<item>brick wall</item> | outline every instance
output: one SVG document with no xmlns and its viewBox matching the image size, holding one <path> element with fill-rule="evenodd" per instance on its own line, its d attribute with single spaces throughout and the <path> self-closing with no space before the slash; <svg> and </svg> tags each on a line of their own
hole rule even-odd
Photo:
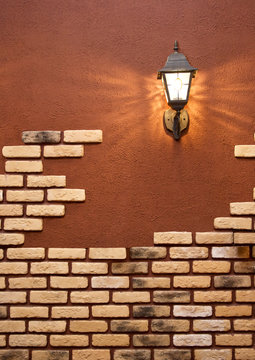
<svg viewBox="0 0 255 360">
<path fill-rule="evenodd" d="M 25 248 L 24 243 L 24 233 L 28 231 L 43 231 L 43 216 L 65 216 L 65 202 L 85 201 L 84 189 L 67 189 L 65 176 L 42 176 L 43 166 L 42 157 L 83 157 L 83 142 L 102 142 L 102 131 L 76 131 L 58 132 L 23 132 L 24 146 L 3 146 L 3 155 L 6 159 L 6 174 L 0 176 L 1 195 L 0 213 L 3 228 L 0 234 L 0 360 L 184 360 L 254 360 L 255 322 L 255 293 L 254 284 L 255 262 L 255 234 L 253 230 L 254 201 L 230 203 L 230 217 L 217 217 L 214 222 L 215 232 L 162 232 L 154 233 L 154 247 L 112 248 Z M 240 157 L 255 157 L 255 145 L 235 147 L 235 156 Z"/>
</svg>

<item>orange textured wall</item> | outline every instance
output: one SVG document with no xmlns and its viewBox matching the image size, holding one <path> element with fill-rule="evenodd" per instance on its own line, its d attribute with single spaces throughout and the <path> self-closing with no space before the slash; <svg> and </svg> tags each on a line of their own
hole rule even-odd
<svg viewBox="0 0 255 360">
<path fill-rule="evenodd" d="M 253 160 L 233 158 L 233 149 L 236 144 L 251 144 L 254 125 L 254 114 L 255 4 L 253 0 L 184 0 L 114 1 L 84 0 L 0 1 L 0 146 L 21 144 L 21 131 L 29 130 L 102 129 L 105 136 L 102 145 L 87 145 L 85 158 L 71 160 L 45 160 L 45 174 L 66 174 L 69 187 L 86 189 L 86 204 L 68 205 L 64 219 L 46 219 L 42 234 L 27 234 L 26 246 L 51 246 L 54 238 L 54 246 L 120 246 L 151 245 L 154 231 L 212 231 L 214 216 L 229 216 L 228 203 L 232 201 L 249 201 L 254 181 Z M 188 133 L 178 143 L 165 133 L 162 122 L 163 113 L 167 108 L 160 82 L 156 80 L 157 71 L 165 62 L 175 39 L 179 40 L 181 50 L 199 71 L 193 83 L 188 109 L 191 121 Z M 0 171 L 4 173 L 4 161 L 1 157 Z"/>
</svg>

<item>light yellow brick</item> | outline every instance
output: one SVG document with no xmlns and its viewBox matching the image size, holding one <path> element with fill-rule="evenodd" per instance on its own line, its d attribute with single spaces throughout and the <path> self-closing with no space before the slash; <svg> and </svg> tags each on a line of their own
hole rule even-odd
<svg viewBox="0 0 255 360">
<path fill-rule="evenodd" d="M 50 338 L 50 342 L 51 346 L 56 347 L 84 347 L 88 346 L 88 336 L 86 335 L 51 335 Z"/>
<path fill-rule="evenodd" d="M 85 201 L 85 190 L 83 189 L 48 189 L 47 192 L 47 200 L 50 201 L 54 201 L 77 202 L 81 202 Z"/>
<path fill-rule="evenodd" d="M 7 201 L 12 202 L 42 202 L 44 198 L 44 191 L 42 190 L 7 190 L 6 195 L 7 193 Z"/>
<path fill-rule="evenodd" d="M 252 220 L 251 218 L 231 217 L 219 217 L 214 219 L 214 228 L 217 229 L 234 229 L 251 230 L 252 228 Z"/>
<path fill-rule="evenodd" d="M 9 288 L 12 289 L 43 289 L 47 288 L 47 283 L 46 278 L 38 277 L 19 277 L 17 278 L 9 278 Z"/>
<path fill-rule="evenodd" d="M 235 152 L 234 150 L 235 157 L 254 157 L 255 155 L 255 145 L 235 145 Z"/>
<path fill-rule="evenodd" d="M 61 333 L 65 332 L 66 328 L 66 321 L 50 321 L 52 320 L 47 321 L 43 320 L 44 321 L 29 321 L 29 332 L 46 333 L 50 332 L 51 333 Z"/>
<path fill-rule="evenodd" d="M 102 347 L 117 347 L 122 346 L 124 347 L 129 346 L 130 340 L 128 335 L 124 334 L 96 334 L 92 335 L 92 344 L 93 346 Z"/>
<path fill-rule="evenodd" d="M 208 332 L 206 331 L 212 332 L 216 332 L 214 331 L 221 332 L 225 332 L 230 330 L 231 328 L 231 324 L 229 320 L 194 320 L 193 325 L 193 327 L 194 331 L 199 332 Z"/>
<path fill-rule="evenodd" d="M 13 160 L 11 161 L 6 161 L 5 166 L 5 171 L 8 172 L 12 172 L 31 173 L 35 173 L 42 172 L 43 170 L 43 166 L 42 161 L 38 160 L 39 161 L 31 161 L 27 160 L 21 161 L 23 160 L 17 161 Z"/>
<path fill-rule="evenodd" d="M 44 157 L 47 158 L 52 158 L 71 157 L 82 157 L 84 154 L 84 149 L 83 145 L 48 145 L 44 146 Z"/>
<path fill-rule="evenodd" d="M 40 158 L 41 154 L 41 150 L 40 146 L 36 145 L 25 146 L 23 145 L 19 145 L 17 146 L 4 146 L 2 150 L 2 153 L 4 157 L 9 158 Z"/>
<path fill-rule="evenodd" d="M 112 320 L 111 323 L 111 330 L 112 332 L 125 333 L 143 332 L 147 332 L 149 328 L 148 324 L 148 320 L 132 320 L 134 319 L 129 320 L 125 320 L 121 319 L 123 320 Z"/>
<path fill-rule="evenodd" d="M 24 333 L 25 331 L 25 321 L 23 321 L 17 320 L 19 321 L 11 320 L 2 320 L 1 318 L 0 325 L 0 333 Z"/>
<path fill-rule="evenodd" d="M 31 291 L 30 294 L 30 302 L 33 303 L 43 303 L 47 304 L 60 303 L 66 303 L 67 301 L 67 291 Z"/>
<path fill-rule="evenodd" d="M 93 288 L 97 289 L 108 288 L 114 289 L 121 288 L 128 288 L 129 286 L 129 277 L 125 276 L 99 276 L 97 277 L 92 277 L 91 281 L 92 287 Z"/>
<path fill-rule="evenodd" d="M 230 291 L 213 291 L 209 290 L 211 291 L 195 291 L 194 294 L 194 301 L 197 302 L 207 303 L 218 302 L 231 302 L 232 300 L 232 292 Z"/>
<path fill-rule="evenodd" d="M 204 247 L 171 247 L 170 250 L 170 258 L 177 259 L 190 259 L 207 258 L 208 256 L 208 248 Z"/>
<path fill-rule="evenodd" d="M 9 341 L 9 345 L 12 347 L 45 347 L 47 343 L 47 338 L 45 335 L 23 334 L 19 335 L 10 335 Z"/>
<path fill-rule="evenodd" d="M 108 303 L 109 301 L 109 291 L 75 291 L 71 292 L 71 302 L 74 303 L 99 303 Z"/>
<path fill-rule="evenodd" d="M 5 175 L 0 175 L 0 187 L 22 187 L 23 185 L 23 176 L 21 175 L 11 175 L 3 174 Z"/>
<path fill-rule="evenodd" d="M 196 235 L 196 243 L 199 244 L 229 244 L 233 243 L 233 233 L 231 232 L 197 232 Z"/>
<path fill-rule="evenodd" d="M 0 249 L 0 259 L 3 259 L 4 255 L 3 249 Z"/>
<path fill-rule="evenodd" d="M 234 317 L 251 316 L 252 312 L 252 307 L 248 305 L 232 305 L 226 306 L 220 305 L 215 307 L 215 316 L 218 317 Z"/>
<path fill-rule="evenodd" d="M 255 302 L 255 290 L 237 290 L 236 293 L 236 301 L 239 302 Z"/>
<path fill-rule="evenodd" d="M 149 292 L 135 291 L 128 291 L 126 292 L 113 292 L 113 302 L 116 303 L 145 303 L 150 302 L 150 294 Z"/>
<path fill-rule="evenodd" d="M 211 335 L 203 334 L 181 334 L 179 335 L 174 335 L 173 338 L 173 344 L 178 347 L 198 347 L 211 346 L 212 344 L 212 337 Z"/>
<path fill-rule="evenodd" d="M 97 349 L 91 349 L 87 350 L 73 350 L 73 360 L 110 360 L 111 358 L 109 349 L 95 350 Z"/>
<path fill-rule="evenodd" d="M 44 259 L 45 257 L 45 249 L 43 248 L 11 248 L 7 249 L 7 258 L 12 260 L 15 259 L 39 259 Z"/>
<path fill-rule="evenodd" d="M 195 350 L 195 360 L 232 360 L 232 350 L 230 349 L 219 349 L 221 350 L 210 349 L 208 352 L 208 349 L 202 349 L 200 350 Z M 247 360 L 249 359 L 244 359 Z"/>
<path fill-rule="evenodd" d="M 6 287 L 5 278 L 4 277 L 0 277 L 0 289 L 5 289 Z M 0 317 L 1 319 L 1 315 Z"/>
<path fill-rule="evenodd" d="M 216 335 L 215 338 L 216 345 L 221 346 L 251 346 L 252 344 L 252 335 L 250 334 L 219 334 L 221 335 Z"/>
<path fill-rule="evenodd" d="M 28 271 L 28 264 L 24 262 L 1 262 L 0 265 L 0 274 L 26 274 Z"/>
<path fill-rule="evenodd" d="M 211 306 L 207 306 L 201 305 L 202 306 L 196 305 L 175 305 L 173 308 L 173 313 L 175 317 L 210 317 L 212 314 L 212 308 Z"/>
<path fill-rule="evenodd" d="M 63 318 L 88 318 L 89 316 L 89 311 L 88 307 L 84 306 L 81 307 L 77 306 L 64 306 L 60 307 L 55 306 L 57 307 L 52 307 L 52 318 L 58 318 L 56 319 Z"/>
<path fill-rule="evenodd" d="M 0 202 L 4 201 L 3 200 L 3 190 L 0 190 Z"/>
<path fill-rule="evenodd" d="M 138 277 L 132 279 L 133 288 L 136 289 L 144 289 L 149 288 L 147 289 L 166 288 L 170 288 L 170 278 L 168 277 L 144 277 Z"/>
<path fill-rule="evenodd" d="M 190 232 L 155 232 L 154 235 L 154 244 L 164 244 L 168 245 L 173 244 L 183 244 L 187 245 L 188 244 L 192 244 L 192 233 Z"/>
<path fill-rule="evenodd" d="M 29 216 L 44 216 L 48 217 L 53 216 L 64 216 L 65 214 L 65 206 L 63 205 L 27 205 L 26 215 Z"/>
<path fill-rule="evenodd" d="M 22 292 L 4 291 L 0 291 L 0 303 L 3 304 L 11 304 L 22 303 L 26 303 L 26 299 L 27 295 L 26 292 Z"/>
<path fill-rule="evenodd" d="M 66 185 L 66 176 L 62 175 L 45 175 L 47 176 L 39 175 L 28 175 L 27 178 L 27 187 L 32 188 L 43 187 L 41 188 L 58 187 L 65 187 Z"/>
<path fill-rule="evenodd" d="M 169 346 L 170 344 L 170 339 L 169 335 L 158 335 L 152 334 L 154 335 L 148 334 L 143 335 L 138 334 L 140 335 L 134 335 L 133 338 L 133 345 L 136 347 L 152 347 Z"/>
<path fill-rule="evenodd" d="M 233 247 L 228 246 L 224 247 L 213 247 L 212 250 L 212 257 L 215 258 L 249 258 L 250 253 L 249 252 L 249 247 L 247 246 L 237 246 Z"/>
<path fill-rule="evenodd" d="M 13 318 L 48 318 L 49 314 L 49 310 L 48 307 L 39 307 L 25 306 L 23 307 L 17 306 L 13 307 L 10 307 L 10 317 Z"/>
<path fill-rule="evenodd" d="M 36 218 L 37 219 L 17 218 L 6 218 L 4 222 L 4 230 L 12 230 L 17 231 L 15 230 L 24 231 L 42 231 L 43 227 L 43 224 L 42 219 Z"/>
<path fill-rule="evenodd" d="M 106 332 L 108 328 L 108 325 L 106 321 L 96 320 L 72 320 L 74 321 L 70 321 L 70 331 L 73 332 L 85 333 L 102 332 Z"/>
<path fill-rule="evenodd" d="M 208 260 L 204 260 L 206 261 L 200 260 L 202 261 L 193 261 L 193 273 L 229 273 L 230 271 L 231 263 L 227 261 L 222 261 Z"/>
<path fill-rule="evenodd" d="M 43 262 L 31 263 L 31 274 L 68 274 L 69 271 L 67 262 L 49 262 L 45 261 Z"/>
<path fill-rule="evenodd" d="M 234 320 L 234 330 L 237 331 L 255 331 L 255 319 L 236 319 L 238 320 Z"/>
<path fill-rule="evenodd" d="M 230 203 L 230 211 L 231 215 L 255 215 L 255 203 L 253 202 L 236 202 L 234 203 Z"/>
<path fill-rule="evenodd" d="M 206 288 L 210 287 L 211 283 L 211 277 L 209 276 L 175 276 L 174 279 L 174 287 L 177 288 Z"/>
<path fill-rule="evenodd" d="M 6 336 L 4 335 L 0 335 L 0 347 L 5 347 L 6 345 Z"/>
<path fill-rule="evenodd" d="M 101 143 L 102 141 L 102 130 L 67 130 L 65 131 L 64 132 L 64 142 L 69 143 Z"/>
<path fill-rule="evenodd" d="M 235 359 L 238 360 L 254 360 L 255 358 L 255 349 L 247 348 L 243 348 L 238 349 L 235 349 Z"/>
<path fill-rule="evenodd" d="M 179 261 L 156 261 L 152 263 L 152 272 L 155 273 L 164 273 L 168 274 L 175 273 L 188 273 L 190 269 L 190 267 L 189 262 Z"/>
<path fill-rule="evenodd" d="M 25 237 L 24 234 L 14 233 L 1 233 L 0 236 L 0 245 L 22 245 L 24 242 Z"/>
<path fill-rule="evenodd" d="M 134 359 L 141 360 L 151 360 L 151 350 L 147 349 L 118 349 L 114 351 L 114 360 L 130 360 Z M 162 359 L 157 359 L 156 357 L 153 359 L 158 360 L 164 360 Z M 185 358 L 181 360 L 190 360 Z"/>
<path fill-rule="evenodd" d="M 125 317 L 129 317 L 129 307 L 125 305 L 96 305 L 92 306 L 92 316 L 95 317 L 100 317 L 105 318 L 109 317 L 112 318 Z"/>
<path fill-rule="evenodd" d="M 91 275 L 100 274 L 107 274 L 108 272 L 108 264 L 106 263 L 89 263 L 91 262 L 86 263 L 78 262 L 74 262 L 72 265 L 72 273 L 75 274 L 93 274 Z"/>
<path fill-rule="evenodd" d="M 237 244 L 255 244 L 255 233 L 234 233 L 234 243 Z"/>
<path fill-rule="evenodd" d="M 55 277 L 51 277 L 50 280 L 50 284 L 51 288 L 66 289 L 83 288 L 87 288 L 88 286 L 88 279 L 84 277 L 76 277 L 68 276 L 68 277 L 57 276 Z"/>
<path fill-rule="evenodd" d="M 4 204 L 0 204 L 0 216 L 22 216 L 23 214 L 23 206 L 21 205 L 16 205 Z"/>
<path fill-rule="evenodd" d="M 50 248 L 48 254 L 48 258 L 51 259 L 85 259 L 86 255 L 86 249 L 80 248 Z M 73 266 L 77 264 L 77 263 L 74 263 L 73 262 Z M 82 263 L 78 263 L 79 264 L 84 264 Z"/>
<path fill-rule="evenodd" d="M 89 253 L 89 258 L 92 259 L 96 259 L 100 260 L 105 259 L 126 259 L 126 249 L 124 248 L 90 248 Z"/>
</svg>

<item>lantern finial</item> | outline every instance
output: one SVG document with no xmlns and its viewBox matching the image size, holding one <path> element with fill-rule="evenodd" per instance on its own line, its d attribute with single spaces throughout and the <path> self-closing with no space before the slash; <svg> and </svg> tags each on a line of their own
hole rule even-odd
<svg viewBox="0 0 255 360">
<path fill-rule="evenodd" d="M 178 42 L 179 41 L 175 40 L 174 45 L 174 51 L 177 52 L 178 52 Z"/>
</svg>

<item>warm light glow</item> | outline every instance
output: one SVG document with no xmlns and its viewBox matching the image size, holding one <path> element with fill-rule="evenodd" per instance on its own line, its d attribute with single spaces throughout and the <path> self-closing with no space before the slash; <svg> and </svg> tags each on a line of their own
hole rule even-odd
<svg viewBox="0 0 255 360">
<path fill-rule="evenodd" d="M 166 86 L 167 86 L 170 98 L 170 101 L 179 100 L 186 101 L 188 96 L 189 83 L 190 79 L 190 73 L 188 72 L 184 73 L 180 73 L 176 72 L 177 73 L 167 73 L 165 74 L 166 80 Z"/>
<path fill-rule="evenodd" d="M 176 88 L 176 90 L 180 91 L 182 87 L 183 83 L 182 85 L 182 81 L 179 77 L 177 78 L 176 79 L 174 83 L 174 87 Z"/>
</svg>

